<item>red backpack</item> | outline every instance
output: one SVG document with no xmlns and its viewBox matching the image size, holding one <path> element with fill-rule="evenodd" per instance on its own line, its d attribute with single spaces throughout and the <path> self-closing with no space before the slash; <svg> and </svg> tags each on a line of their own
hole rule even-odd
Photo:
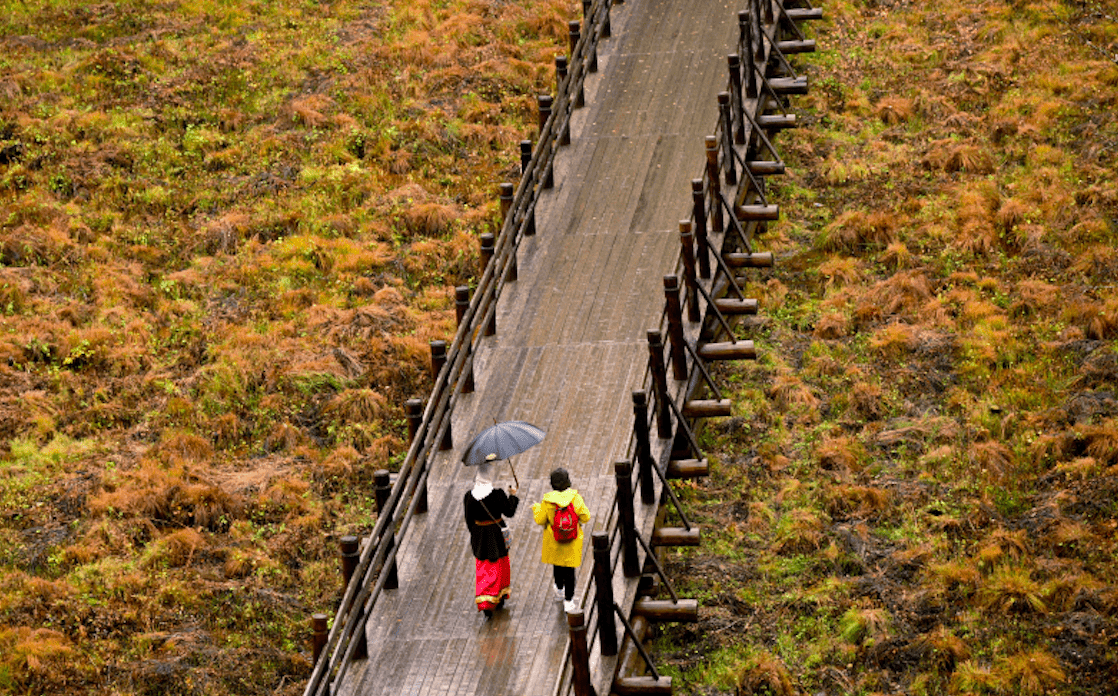
<svg viewBox="0 0 1118 696">
<path fill-rule="evenodd" d="M 562 507 L 557 506 L 552 523 L 553 534 L 556 541 L 561 542 L 568 542 L 577 539 L 579 520 L 574 508 L 574 500 L 572 499 L 571 503 Z"/>
</svg>

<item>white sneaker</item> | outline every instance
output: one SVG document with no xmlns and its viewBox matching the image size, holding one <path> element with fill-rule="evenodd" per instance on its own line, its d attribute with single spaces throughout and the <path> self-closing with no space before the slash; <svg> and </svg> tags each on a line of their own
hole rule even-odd
<svg viewBox="0 0 1118 696">
<path fill-rule="evenodd" d="M 566 613 L 570 613 L 577 612 L 579 608 L 577 600 L 574 599 L 570 600 L 564 600 L 564 609 Z"/>
<path fill-rule="evenodd" d="M 557 601 L 565 601 L 565 595 L 564 590 L 556 586 L 553 586 L 554 596 Z"/>
</svg>

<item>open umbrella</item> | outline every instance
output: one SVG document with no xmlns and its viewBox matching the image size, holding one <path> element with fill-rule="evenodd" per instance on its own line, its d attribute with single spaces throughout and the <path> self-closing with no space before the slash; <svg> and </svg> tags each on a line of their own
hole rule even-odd
<svg viewBox="0 0 1118 696">
<path fill-rule="evenodd" d="M 542 441 L 546 432 L 535 426 L 523 421 L 507 421 L 494 424 L 475 436 L 464 452 L 462 458 L 463 463 L 468 466 L 478 465 L 496 459 L 507 459 L 526 450 Z M 514 481 L 518 478 L 513 470 Z"/>
</svg>

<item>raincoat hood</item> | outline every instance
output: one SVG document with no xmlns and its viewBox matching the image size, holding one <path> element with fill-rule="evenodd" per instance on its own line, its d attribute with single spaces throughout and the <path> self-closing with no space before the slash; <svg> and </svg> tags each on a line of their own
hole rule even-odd
<svg viewBox="0 0 1118 696">
<path fill-rule="evenodd" d="M 569 505 L 574 498 L 578 493 L 577 489 L 569 488 L 562 491 L 552 491 L 545 493 L 542 499 L 545 502 L 553 503 L 559 507 L 563 507 Z"/>
</svg>

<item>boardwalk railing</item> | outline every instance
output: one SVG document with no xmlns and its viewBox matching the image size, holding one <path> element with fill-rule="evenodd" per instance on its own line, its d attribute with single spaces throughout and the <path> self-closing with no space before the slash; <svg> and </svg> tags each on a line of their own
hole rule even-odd
<svg viewBox="0 0 1118 696">
<path fill-rule="evenodd" d="M 782 0 L 748 0 L 750 8 L 739 13 L 738 54 L 728 57 L 729 76 L 726 91 L 718 95 L 719 115 L 714 134 L 706 137 L 706 160 L 701 176 L 691 181 L 693 205 L 689 217 L 680 222 L 681 250 L 672 273 L 664 277 L 665 307 L 657 327 L 648 331 L 649 361 L 640 390 L 633 391 L 634 425 L 627 448 L 628 460 L 616 464 L 617 494 L 604 523 L 605 531 L 593 534 L 594 580 L 582 594 L 583 611 L 568 616 L 571 634 L 563 669 L 552 694 L 618 693 L 671 694 L 671 679 L 660 676 L 642 644 L 650 620 L 695 620 L 698 606 L 693 600 L 680 600 L 658 563 L 652 546 L 698 543 L 699 535 L 667 481 L 669 477 L 705 476 L 707 467 L 691 422 L 700 418 L 730 415 L 730 403 L 722 397 L 706 361 L 755 357 L 752 341 L 736 339 L 729 317 L 757 313 L 757 301 L 745 297 L 737 278 L 737 269 L 772 266 L 772 254 L 754 252 L 753 241 L 780 212 L 766 198 L 764 176 L 783 173 L 784 166 L 769 133 L 796 125 L 795 115 L 785 113 L 786 95 L 806 92 L 806 79 L 796 76 L 784 54 L 814 51 L 815 43 L 804 38 L 796 22 L 823 16 L 812 6 L 788 8 Z M 655 573 L 672 598 L 669 602 L 635 601 L 630 621 L 613 596 L 618 574 L 633 585 L 645 569 Z M 633 524 L 637 495 L 641 504 L 671 506 L 684 527 L 669 531 L 658 527 L 647 542 Z M 714 399 L 690 399 L 704 389 L 713 392 Z M 619 647 L 617 621 L 621 621 L 625 643 Z M 658 457 L 653 454 L 652 432 L 658 435 Z M 590 667 L 596 649 L 599 669 Z M 639 563 L 639 549 L 644 551 L 645 567 Z M 672 459 L 685 450 L 689 459 Z"/>
<path fill-rule="evenodd" d="M 346 675 L 352 661 L 368 655 L 364 628 L 374 605 L 395 574 L 384 570 L 394 568 L 398 546 L 396 539 L 404 536 L 415 514 L 426 511 L 426 491 L 431 454 L 452 445 L 451 414 L 460 395 L 473 389 L 472 362 L 475 345 L 482 336 L 495 333 L 497 307 L 504 281 L 515 279 L 516 253 L 523 236 L 535 234 L 535 206 L 541 190 L 552 185 L 552 173 L 558 145 L 568 139 L 573 109 L 582 105 L 586 75 L 597 70 L 598 43 L 610 34 L 610 0 L 583 0 L 584 22 L 570 22 L 570 56 L 556 64 L 559 79 L 556 99 L 541 98 L 539 138 L 536 150 L 522 160 L 522 177 L 510 198 L 505 184 L 501 191 L 502 225 L 492 247 L 491 258 L 483 252 L 484 269 L 468 305 L 460 300 L 457 331 L 442 363 L 438 365 L 430 398 L 411 424 L 412 441 L 389 494 L 380 502 L 377 522 L 360 549 L 359 557 L 347 567 L 347 584 L 328 634 L 321 639 L 321 616 L 316 620 L 315 665 L 304 696 L 331 694 Z"/>
</svg>

